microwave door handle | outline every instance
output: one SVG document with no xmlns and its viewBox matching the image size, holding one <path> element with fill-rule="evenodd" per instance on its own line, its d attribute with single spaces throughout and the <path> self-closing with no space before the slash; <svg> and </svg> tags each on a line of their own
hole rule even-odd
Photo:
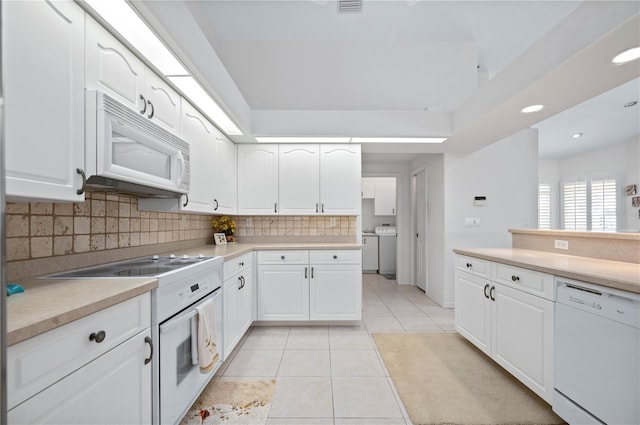
<svg viewBox="0 0 640 425">
<path fill-rule="evenodd" d="M 191 317 L 191 356 L 192 364 L 196 366 L 199 362 L 198 355 L 198 342 L 197 325 L 198 317 L 197 313 Z"/>
<path fill-rule="evenodd" d="M 179 162 L 180 166 L 180 175 L 177 180 L 177 186 L 180 186 L 184 178 L 186 170 L 185 164 L 185 160 L 183 156 L 181 151 L 178 150 L 177 155 L 177 161 Z"/>
</svg>

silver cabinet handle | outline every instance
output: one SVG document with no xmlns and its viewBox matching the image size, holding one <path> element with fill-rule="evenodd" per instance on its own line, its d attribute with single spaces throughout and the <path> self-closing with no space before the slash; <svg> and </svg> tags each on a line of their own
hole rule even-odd
<svg viewBox="0 0 640 425">
<path fill-rule="evenodd" d="M 85 192 L 86 186 L 86 175 L 83 169 L 77 167 L 76 172 L 81 175 L 82 179 L 82 185 L 80 189 L 78 189 L 76 193 L 79 195 L 83 194 Z"/>
<path fill-rule="evenodd" d="M 324 203 L 322 203 L 321 206 L 321 212 L 323 213 L 325 212 Z"/>
<path fill-rule="evenodd" d="M 395 214 L 395 208 L 392 208 L 392 214 Z"/>
<path fill-rule="evenodd" d="M 219 206 L 219 204 L 217 200 L 218 199 L 214 199 L 215 204 L 214 211 L 217 211 Z"/>
<path fill-rule="evenodd" d="M 316 212 L 317 214 L 319 211 L 319 205 L 317 202 L 315 206 Z"/>
<path fill-rule="evenodd" d="M 186 207 L 187 206 L 189 202 L 189 198 L 188 194 L 185 194 L 186 199 L 183 205 L 183 207 Z"/>
<path fill-rule="evenodd" d="M 311 267 L 311 278 L 314 278 L 314 267 Z"/>
<path fill-rule="evenodd" d="M 490 291 L 489 294 L 491 300 L 494 301 L 495 301 L 494 293 L 495 291 L 495 286 L 492 286 Z"/>
<path fill-rule="evenodd" d="M 277 210 L 277 203 L 278 202 L 274 203 L 274 213 L 275 213 L 279 212 Z"/>
<path fill-rule="evenodd" d="M 153 104 L 149 101 L 147 101 L 148 104 L 151 108 L 151 112 L 146 116 L 150 119 L 152 119 L 154 115 L 155 109 Z"/>
<path fill-rule="evenodd" d="M 237 288 L 238 290 L 242 289 L 242 277 L 240 277 L 242 276 L 238 277 L 238 288 Z"/>
<path fill-rule="evenodd" d="M 484 287 L 484 294 L 485 298 L 489 299 L 489 294 L 487 292 L 488 288 L 489 290 L 490 285 L 488 284 L 487 283 Z"/>
<path fill-rule="evenodd" d="M 361 243 L 366 244 L 366 240 L 368 239 L 364 238 L 362 240 L 363 242 Z"/>
<path fill-rule="evenodd" d="M 308 278 L 308 267 L 305 267 L 305 276 L 304 274 L 305 279 Z"/>
</svg>

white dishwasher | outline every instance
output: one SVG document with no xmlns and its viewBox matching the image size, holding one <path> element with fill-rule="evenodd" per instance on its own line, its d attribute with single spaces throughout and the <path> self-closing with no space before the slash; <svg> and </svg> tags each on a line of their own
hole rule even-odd
<svg viewBox="0 0 640 425">
<path fill-rule="evenodd" d="M 553 410 L 570 424 L 640 424 L 640 295 L 557 277 L 557 286 L 554 325 L 554 387 Z"/>
</svg>

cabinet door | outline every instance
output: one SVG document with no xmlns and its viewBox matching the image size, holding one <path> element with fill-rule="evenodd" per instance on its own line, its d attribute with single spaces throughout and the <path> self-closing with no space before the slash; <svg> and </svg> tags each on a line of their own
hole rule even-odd
<svg viewBox="0 0 640 425">
<path fill-rule="evenodd" d="M 238 145 L 238 214 L 273 215 L 278 213 L 278 145 Z"/>
<path fill-rule="evenodd" d="M 255 316 L 255 299 L 253 277 L 251 273 L 243 273 L 240 275 L 241 279 L 241 288 L 239 291 L 239 301 L 240 305 L 239 310 L 239 326 L 241 337 L 251 325 Z"/>
<path fill-rule="evenodd" d="M 455 271 L 455 298 L 456 302 L 455 317 L 456 330 L 487 354 L 491 355 L 491 303 L 488 297 L 492 283 L 485 279 L 463 272 Z"/>
<path fill-rule="evenodd" d="M 215 150 L 213 171 L 215 176 L 213 180 L 214 192 L 214 212 L 222 214 L 236 214 L 237 208 L 237 154 L 236 145 L 214 128 L 214 140 Z"/>
<path fill-rule="evenodd" d="M 361 188 L 361 194 L 363 199 L 373 199 L 375 196 L 375 188 L 373 179 L 369 178 L 362 178 L 361 183 L 362 187 Z"/>
<path fill-rule="evenodd" d="M 320 212 L 319 197 L 319 145 L 279 145 L 279 214 L 303 215 L 316 214 Z"/>
<path fill-rule="evenodd" d="M 374 215 L 391 216 L 396 215 L 396 178 L 385 178 L 375 183 Z"/>
<path fill-rule="evenodd" d="M 363 236 L 362 255 L 362 271 L 373 271 L 378 270 L 378 236 Z"/>
<path fill-rule="evenodd" d="M 146 113 L 148 107 L 144 93 L 146 66 L 132 53 L 104 28 L 93 19 L 87 17 L 86 39 L 85 52 L 86 50 L 85 83 L 87 90 L 100 90 L 112 96 L 132 109 L 137 111 Z"/>
<path fill-rule="evenodd" d="M 309 299 L 310 309 L 309 316 L 310 320 L 361 320 L 362 281 L 362 276 L 359 264 L 349 265 L 315 265 L 311 264 L 310 292 Z"/>
<path fill-rule="evenodd" d="M 237 275 L 225 281 L 223 287 L 223 291 L 224 337 L 224 359 L 228 358 L 242 336 L 240 324 L 240 320 L 241 314 L 240 309 L 242 308 L 240 294 L 241 281 Z"/>
<path fill-rule="evenodd" d="M 212 166 L 213 162 L 214 146 L 212 145 L 213 127 L 196 109 L 187 102 L 183 101 L 182 126 L 182 138 L 190 144 L 190 174 L 189 201 L 185 207 L 180 204 L 181 208 L 188 211 L 209 213 L 213 212 L 214 207 L 213 196 L 213 171 Z"/>
<path fill-rule="evenodd" d="M 84 11 L 73 2 L 17 1 L 2 2 L 3 16 L 2 53 L 5 106 L 5 141 L 6 193 L 9 201 L 43 200 L 62 201 L 82 201 L 85 195 L 76 193 L 82 186 L 82 178 L 77 169 L 84 169 Z"/>
<path fill-rule="evenodd" d="M 309 320 L 309 267 L 305 265 L 289 265 L 285 266 L 271 265 L 258 266 L 257 320 L 269 320 L 304 321 Z"/>
<path fill-rule="evenodd" d="M 181 135 L 181 97 L 166 83 L 147 67 L 144 76 L 145 84 L 143 93 L 147 101 L 147 110 L 145 115 L 150 118 L 157 124 L 172 133 L 177 135 Z"/>
<path fill-rule="evenodd" d="M 151 363 L 145 364 L 145 359 L 150 356 L 150 349 L 144 338 L 149 337 L 151 332 L 147 329 L 78 370 L 8 412 L 8 423 L 23 424 L 31 423 L 46 424 L 78 424 L 83 423 L 106 424 L 151 424 Z"/>
<path fill-rule="evenodd" d="M 321 145 L 320 156 L 320 193 L 321 213 L 333 215 L 359 215 L 361 210 L 361 156 L 360 145 L 328 145 Z"/>
<path fill-rule="evenodd" d="M 492 320 L 493 337 L 492 344 L 493 359 L 550 404 L 551 403 L 553 390 L 552 378 L 553 368 L 553 302 L 499 284 L 495 284 Z M 458 311 L 458 305 L 456 305 L 456 315 Z"/>
</svg>

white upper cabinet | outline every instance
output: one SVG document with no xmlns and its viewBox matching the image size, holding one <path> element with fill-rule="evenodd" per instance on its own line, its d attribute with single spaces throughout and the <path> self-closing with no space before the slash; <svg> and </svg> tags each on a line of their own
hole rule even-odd
<svg viewBox="0 0 640 425">
<path fill-rule="evenodd" d="M 213 212 L 223 214 L 235 214 L 237 211 L 237 152 L 236 145 L 214 127 L 214 132 L 213 141 L 215 153 L 213 170 L 214 174 L 213 182 Z"/>
<path fill-rule="evenodd" d="M 84 11 L 72 1 L 28 1 L 6 1 L 1 4 L 3 17 L 2 40 L 3 83 L 5 102 L 5 149 L 6 193 L 9 201 L 81 201 L 85 198 L 82 190 L 84 167 Z"/>
<path fill-rule="evenodd" d="M 320 212 L 319 199 L 319 173 L 320 145 L 279 145 L 279 214 L 305 215 L 316 214 Z"/>
<path fill-rule="evenodd" d="M 362 178 L 361 183 L 362 186 L 361 190 L 362 198 L 365 199 L 373 199 L 375 196 L 375 187 L 373 179 L 369 178 Z"/>
<path fill-rule="evenodd" d="M 238 214 L 257 215 L 272 215 L 278 213 L 278 145 L 250 144 L 242 144 L 237 146 L 238 152 Z"/>
<path fill-rule="evenodd" d="M 100 90 L 113 97 L 127 106 L 150 119 L 160 126 L 175 134 L 180 134 L 180 96 L 168 85 L 149 69 L 130 51 L 102 26 L 94 20 L 88 17 L 86 27 L 86 70 L 85 82 L 87 90 Z"/>
<path fill-rule="evenodd" d="M 336 145 L 329 144 L 320 146 L 320 193 L 321 213 L 333 215 L 359 215 L 361 211 L 361 145 Z"/>
<path fill-rule="evenodd" d="M 213 211 L 214 206 L 213 197 L 213 169 L 212 165 L 214 160 L 213 127 L 197 110 L 186 101 L 183 101 L 182 128 L 182 138 L 190 144 L 190 181 L 188 202 L 180 202 L 180 208 L 185 211 L 209 213 Z"/>
<path fill-rule="evenodd" d="M 396 215 L 396 179 L 392 177 L 390 178 L 380 178 L 375 183 L 374 215 L 391 216 Z"/>
</svg>

